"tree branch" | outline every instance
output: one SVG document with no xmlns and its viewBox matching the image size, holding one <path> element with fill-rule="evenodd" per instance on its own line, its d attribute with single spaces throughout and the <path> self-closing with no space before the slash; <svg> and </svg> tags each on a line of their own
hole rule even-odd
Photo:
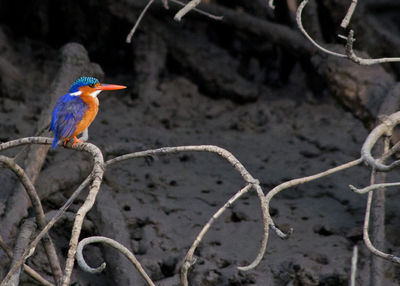
<svg viewBox="0 0 400 286">
<path fill-rule="evenodd" d="M 86 245 L 94 243 L 104 243 L 116 249 L 126 256 L 146 281 L 149 286 L 156 286 L 151 279 L 147 274 L 133 253 L 127 248 L 121 244 L 114 240 L 106 237 L 100 236 L 93 236 L 84 239 L 80 241 L 77 248 L 76 257 L 78 263 L 81 268 L 85 271 L 93 274 L 101 272 L 105 269 L 107 263 L 103 262 L 98 268 L 93 268 L 88 265 L 85 260 L 83 256 L 83 249 Z"/>
</svg>

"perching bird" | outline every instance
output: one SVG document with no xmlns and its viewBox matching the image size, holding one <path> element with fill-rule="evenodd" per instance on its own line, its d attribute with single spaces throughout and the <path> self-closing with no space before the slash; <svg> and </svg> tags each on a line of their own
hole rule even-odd
<svg viewBox="0 0 400 286">
<path fill-rule="evenodd" d="M 54 132 L 54 140 L 51 148 L 55 148 L 60 140 L 63 140 L 64 144 L 73 138 L 74 140 L 73 146 L 77 143 L 82 141 L 75 137 L 87 129 L 97 115 L 99 103 L 97 96 L 102 90 L 117 90 L 126 88 L 126 86 L 109 84 L 101 84 L 96 78 L 90 77 L 79 77 L 72 85 L 68 93 L 61 97 L 56 103 L 52 113 L 52 119 L 50 127 L 50 130 Z"/>
</svg>

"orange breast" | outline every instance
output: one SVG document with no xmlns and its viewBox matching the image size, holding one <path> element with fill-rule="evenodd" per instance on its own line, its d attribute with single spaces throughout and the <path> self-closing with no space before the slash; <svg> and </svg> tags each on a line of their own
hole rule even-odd
<svg viewBox="0 0 400 286">
<path fill-rule="evenodd" d="M 96 116 L 98 111 L 99 102 L 97 98 L 98 97 L 93 97 L 89 95 L 83 95 L 83 94 L 79 97 L 88 105 L 88 109 L 84 115 L 81 121 L 77 126 L 75 131 L 71 137 L 76 136 L 81 133 L 87 128 L 88 128 Z"/>
</svg>

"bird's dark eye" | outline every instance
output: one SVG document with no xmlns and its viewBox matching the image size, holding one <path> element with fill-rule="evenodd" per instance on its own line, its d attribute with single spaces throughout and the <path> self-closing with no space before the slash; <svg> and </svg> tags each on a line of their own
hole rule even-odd
<svg viewBox="0 0 400 286">
<path fill-rule="evenodd" d="M 95 86 L 95 84 L 89 84 L 88 86 L 92 88 L 96 87 Z"/>
</svg>

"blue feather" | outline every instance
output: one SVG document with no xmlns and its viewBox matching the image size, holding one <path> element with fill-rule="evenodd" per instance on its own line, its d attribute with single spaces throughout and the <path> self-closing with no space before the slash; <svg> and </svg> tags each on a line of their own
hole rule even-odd
<svg viewBox="0 0 400 286">
<path fill-rule="evenodd" d="M 69 91 L 70 93 L 79 91 L 79 87 L 99 83 L 98 79 L 91 77 L 80 77 L 73 83 Z"/>
<path fill-rule="evenodd" d="M 78 96 L 73 96 L 69 94 L 66 94 L 57 101 L 52 113 L 52 119 L 50 128 L 54 133 L 54 138 L 52 146 L 53 150 L 57 145 L 59 140 L 66 138 L 71 137 L 75 131 L 77 126 L 82 119 L 84 115 L 88 108 L 88 105 Z"/>
</svg>

